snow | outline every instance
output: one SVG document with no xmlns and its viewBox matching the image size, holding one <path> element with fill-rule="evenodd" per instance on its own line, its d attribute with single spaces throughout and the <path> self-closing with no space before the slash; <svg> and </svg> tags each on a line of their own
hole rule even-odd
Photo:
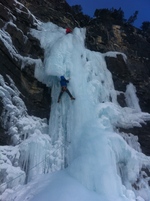
<svg viewBox="0 0 150 201">
<path fill-rule="evenodd" d="M 24 199 L 24 197 L 26 197 L 25 200 L 29 200 L 31 199 L 34 201 L 48 200 L 50 199 L 54 201 L 59 201 L 63 200 L 65 201 L 69 201 L 71 196 L 71 200 L 75 201 L 78 200 L 87 201 L 94 200 L 92 201 L 97 201 L 99 200 L 99 196 L 95 193 L 94 192 L 90 192 L 83 186 L 77 181 L 71 177 L 64 171 L 59 171 L 61 172 L 50 174 L 52 175 L 46 175 L 43 177 L 35 180 L 30 183 L 27 189 L 25 189 L 23 193 L 16 198 L 16 201 L 19 201 Z M 41 194 L 36 194 L 35 193 L 38 188 L 39 191 L 40 190 L 43 189 L 43 193 Z M 42 181 L 45 183 L 39 186 L 39 182 L 43 182 Z M 37 188 L 33 190 L 33 189 L 36 184 Z M 28 196 L 25 195 L 27 192 Z M 34 198 L 34 193 L 35 195 L 36 196 Z M 49 196 L 50 194 L 50 198 Z"/>
<path fill-rule="evenodd" d="M 10 146 L 1 146 L 0 149 L 0 174 L 1 182 L 0 189 L 0 193 L 3 193 L 6 189 L 7 188 L 12 188 L 20 183 L 20 184 L 24 184 L 25 176 L 25 172 L 21 170 L 21 169 L 18 165 L 19 152 L 18 152 L 19 150 L 17 146 L 16 147 Z M 12 165 L 13 164 L 15 165 Z"/>
<path fill-rule="evenodd" d="M 50 137 L 47 135 L 48 131 L 48 127 L 47 120 L 38 118 L 39 117 L 29 116 L 27 113 L 27 109 L 24 103 L 20 97 L 20 93 L 14 84 L 13 80 L 7 75 L 8 81 L 9 82 L 5 82 L 4 78 L 0 74 L 0 97 L 4 106 L 1 118 L 2 118 L 3 127 L 7 130 L 7 133 L 10 137 L 10 141 L 13 146 L 0 146 L 0 173 L 1 177 L 0 184 L 1 187 L 0 190 L 2 194 L 3 192 L 2 201 L 4 198 L 12 187 L 14 187 L 29 181 L 37 174 L 41 174 L 51 172 L 58 170 L 58 165 L 56 166 L 53 161 L 58 164 L 60 162 L 58 150 L 59 142 L 52 145 Z"/>
<path fill-rule="evenodd" d="M 141 127 L 143 123 L 150 120 L 150 114 L 142 112 L 136 94 L 136 90 L 132 83 L 128 85 L 125 93 L 127 107 L 122 108 L 117 101 L 117 92 L 114 87 L 112 76 L 106 65 L 105 56 L 115 56 L 121 53 L 125 60 L 127 58 L 122 53 L 110 52 L 103 54 L 86 49 L 84 44 L 86 28 L 75 28 L 71 34 L 65 34 L 65 30 L 52 23 L 41 23 L 38 30 L 31 29 L 31 33 L 40 40 L 41 46 L 45 51 L 44 63 L 40 61 L 36 63 L 35 76 L 39 81 L 52 88 L 52 102 L 49 122 L 43 119 L 28 115 L 26 107 L 20 97 L 20 93 L 15 87 L 12 80 L 10 78 L 10 85 L 6 84 L 2 76 L 0 78 L 1 91 L 0 96 L 3 100 L 4 105 L 3 120 L 5 128 L 12 137 L 12 142 L 15 147 L 11 147 L 11 151 L 18 150 L 19 155 L 15 157 L 16 162 L 7 160 L 9 159 L 8 149 L 3 155 L 3 147 L 1 147 L 1 152 L 3 156 L 1 163 L 7 173 L 3 180 L 3 193 L 0 198 L 3 201 L 23 201 L 27 200 L 34 201 L 42 200 L 47 201 L 72 201 L 76 200 L 81 201 L 87 200 L 98 201 L 149 201 L 150 195 L 150 188 L 148 183 L 150 179 L 144 170 L 150 168 L 150 158 L 141 153 L 138 141 L 131 135 L 127 138 L 117 130 L 118 127 L 125 128 L 131 128 L 137 126 Z M 76 99 L 75 101 L 70 100 L 67 94 L 63 94 L 59 105 L 57 101 L 60 90 L 59 82 L 61 74 L 70 79 L 68 88 Z M 24 172 L 25 178 L 10 187 L 8 184 L 7 175 L 11 178 L 11 173 L 7 170 L 10 165 L 15 168 L 13 178 Z M 12 44 L 8 34 L 2 31 L 3 36 L 2 40 L 6 43 L 6 47 Z M 32 59 L 21 58 L 25 62 L 32 62 Z M 16 55 L 16 51 L 11 49 L 12 55 Z M 137 184 L 137 188 L 133 187 Z"/>
<path fill-rule="evenodd" d="M 29 57 L 25 57 L 19 54 L 14 46 L 11 38 L 9 33 L 4 30 L 6 29 L 1 29 L 0 32 L 0 39 L 3 45 L 4 45 L 8 52 L 10 56 L 10 57 L 15 58 L 15 60 L 21 63 L 21 68 L 23 69 L 26 65 L 27 64 L 31 65 L 33 64 L 39 66 L 43 65 L 42 64 L 41 60 L 39 59 L 33 59 Z M 25 42 L 26 42 L 26 38 L 24 37 Z"/>
<path fill-rule="evenodd" d="M 118 52 L 112 51 L 114 52 L 110 51 L 102 54 L 106 57 L 107 56 L 108 57 L 112 57 L 117 58 L 117 55 L 122 55 L 123 58 L 125 62 L 127 61 L 127 57 L 124 53 Z"/>
</svg>

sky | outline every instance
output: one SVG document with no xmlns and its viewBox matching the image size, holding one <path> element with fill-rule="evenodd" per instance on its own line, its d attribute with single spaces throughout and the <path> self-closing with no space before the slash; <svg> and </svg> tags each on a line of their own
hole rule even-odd
<svg viewBox="0 0 150 201">
<path fill-rule="evenodd" d="M 127 19 L 137 10 L 139 11 L 137 19 L 134 24 L 134 26 L 138 27 L 139 29 L 142 24 L 143 21 L 150 21 L 150 0 L 87 0 L 66 0 L 67 2 L 70 6 L 75 5 L 81 5 L 83 10 L 83 13 L 88 15 L 92 17 L 96 9 L 106 8 L 111 9 L 112 7 L 118 9 L 121 7 L 124 12 L 125 16 L 125 19 Z"/>
</svg>

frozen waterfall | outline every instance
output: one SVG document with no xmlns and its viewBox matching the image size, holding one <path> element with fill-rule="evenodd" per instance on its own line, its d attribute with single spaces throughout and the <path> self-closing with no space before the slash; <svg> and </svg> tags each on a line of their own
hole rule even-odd
<svg viewBox="0 0 150 201">
<path fill-rule="evenodd" d="M 31 30 L 31 33 L 40 40 L 41 44 L 45 51 L 45 55 L 44 62 L 38 63 L 35 72 L 35 77 L 41 82 L 52 88 L 52 102 L 49 122 L 47 126 L 39 119 L 34 119 L 34 122 L 40 122 L 40 124 L 33 123 L 33 128 L 27 127 L 30 129 L 29 136 L 21 142 L 22 146 L 18 148 L 21 154 L 21 159 L 17 159 L 26 167 L 22 170 L 26 172 L 28 179 L 28 184 L 13 188 L 17 192 L 5 193 L 2 198 L 7 198 L 7 201 L 25 201 L 29 200 L 34 201 L 96 201 L 150 201 L 150 188 L 148 184 L 148 178 L 142 177 L 142 168 L 146 167 L 150 167 L 150 158 L 141 153 L 136 141 L 132 148 L 130 143 L 127 143 L 117 129 L 117 127 L 128 128 L 139 126 L 146 121 L 150 120 L 150 115 L 141 111 L 134 86 L 130 83 L 124 93 L 126 98 L 127 107 L 122 108 L 117 101 L 117 91 L 115 90 L 111 74 L 106 65 L 105 59 L 105 55 L 114 57 L 118 54 L 122 54 L 125 61 L 127 59 L 124 54 L 116 52 L 110 52 L 103 54 L 89 50 L 85 47 L 84 42 L 86 35 L 86 29 L 82 28 L 75 28 L 72 33 L 66 35 L 64 29 L 52 23 L 41 23 L 38 30 Z M 60 90 L 59 79 L 62 74 L 69 80 L 68 88 L 76 99 L 75 101 L 70 100 L 69 96 L 64 93 L 59 104 L 57 101 Z M 46 158 L 44 162 L 31 171 L 29 170 L 44 159 Z M 138 179 L 139 185 L 136 189 L 134 187 Z M 40 130 L 40 125 L 44 126 Z M 26 114 L 26 118 L 30 118 Z M 37 177 L 39 171 L 39 177 Z"/>
</svg>

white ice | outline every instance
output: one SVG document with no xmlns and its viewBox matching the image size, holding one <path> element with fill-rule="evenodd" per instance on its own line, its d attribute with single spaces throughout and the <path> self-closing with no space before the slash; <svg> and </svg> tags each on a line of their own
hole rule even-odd
<svg viewBox="0 0 150 201">
<path fill-rule="evenodd" d="M 126 95 L 126 99 L 127 105 L 128 106 L 136 110 L 136 112 L 141 112 L 141 107 L 140 109 L 139 101 L 136 95 L 136 89 L 132 83 L 130 83 L 127 87 L 125 95 Z"/>
<path fill-rule="evenodd" d="M 23 186 L 14 188 L 15 192 L 8 193 L 8 189 L 3 193 L 3 197 L 8 201 L 12 200 L 17 201 L 34 200 L 55 201 L 72 201 L 76 200 L 81 201 L 85 200 L 100 201 L 149 201 L 150 195 L 150 189 L 148 183 L 148 177 L 142 177 L 142 167 L 149 167 L 150 159 L 140 152 L 140 149 L 131 147 L 117 131 L 117 127 L 128 128 L 139 126 L 146 121 L 150 120 L 150 114 L 141 112 L 135 89 L 130 85 L 125 93 L 127 101 L 127 107 L 123 108 L 117 103 L 117 93 L 114 87 L 112 77 L 106 65 L 105 60 L 106 55 L 86 49 L 84 42 L 86 35 L 86 29 L 82 28 L 75 28 L 72 33 L 66 35 L 64 29 L 51 23 L 41 24 L 38 31 L 32 29 L 31 33 L 39 39 L 45 51 L 45 58 L 43 64 L 36 65 L 35 73 L 35 77 L 40 81 L 52 88 L 52 100 L 48 132 L 41 130 L 39 125 L 37 133 L 35 126 L 30 130 L 31 125 L 28 121 L 30 131 L 29 136 L 21 144 L 20 150 L 21 156 L 19 160 L 21 164 L 25 164 L 23 169 L 27 174 L 27 184 Z M 67 94 L 63 94 L 59 105 L 57 101 L 60 90 L 59 80 L 61 75 L 64 75 L 67 79 L 70 78 L 68 88 L 76 99 L 75 101 L 70 100 Z M 48 162 L 38 165 L 45 157 L 48 158 Z M 37 178 L 38 170 L 40 174 L 48 173 L 47 175 Z M 138 189 L 134 188 L 135 184 L 140 177 Z M 35 122 L 42 122 L 36 118 L 34 125 L 38 125 Z M 120 53 L 107 53 L 113 56 Z M 56 173 L 49 173 L 54 171 Z"/>
</svg>

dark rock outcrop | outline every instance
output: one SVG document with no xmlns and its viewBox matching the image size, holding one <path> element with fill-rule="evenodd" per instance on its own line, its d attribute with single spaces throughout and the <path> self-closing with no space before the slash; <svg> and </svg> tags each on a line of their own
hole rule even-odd
<svg viewBox="0 0 150 201">
<path fill-rule="evenodd" d="M 150 42 L 148 36 L 143 35 L 142 31 L 130 25 L 123 24 L 113 21 L 103 21 L 97 18 L 87 20 L 86 16 L 82 14 L 76 15 L 65 0 L 19 0 L 24 5 L 20 5 L 16 2 L 7 0 L 0 0 L 0 28 L 5 30 L 11 37 L 14 46 L 21 56 L 28 57 L 35 59 L 43 59 L 44 53 L 40 46 L 39 41 L 31 36 L 29 33 L 29 28 L 36 28 L 37 23 L 35 17 L 44 22 L 52 22 L 64 28 L 69 26 L 70 28 L 85 26 L 87 30 L 86 39 L 86 47 L 94 51 L 99 51 L 103 53 L 110 51 L 115 51 L 124 53 L 127 57 L 127 61 L 126 63 L 120 54 L 117 58 L 109 57 L 105 57 L 108 68 L 111 72 L 114 81 L 115 89 L 119 91 L 125 92 L 127 83 L 133 83 L 137 90 L 137 94 L 142 111 L 150 113 L 150 53 Z M 4 77 L 7 73 L 14 81 L 23 96 L 22 97 L 28 109 L 28 113 L 31 114 L 42 117 L 47 117 L 50 110 L 49 106 L 50 102 L 50 90 L 44 85 L 38 82 L 34 77 L 34 64 L 21 70 L 22 61 L 13 57 L 5 46 L 2 40 L 0 40 L 0 57 L 1 63 L 0 72 Z M 134 128 L 125 132 L 130 132 L 138 136 L 143 152 L 150 156 L 150 149 L 148 145 L 150 142 L 149 132 L 150 124 L 148 123 L 141 128 Z M 126 107 L 123 93 L 118 96 L 118 101 L 122 107 Z M 0 126 L 1 133 L 5 133 L 4 132 Z M 5 140 L 0 144 L 5 144 Z M 9 23 L 11 19 L 13 23 Z"/>
</svg>

